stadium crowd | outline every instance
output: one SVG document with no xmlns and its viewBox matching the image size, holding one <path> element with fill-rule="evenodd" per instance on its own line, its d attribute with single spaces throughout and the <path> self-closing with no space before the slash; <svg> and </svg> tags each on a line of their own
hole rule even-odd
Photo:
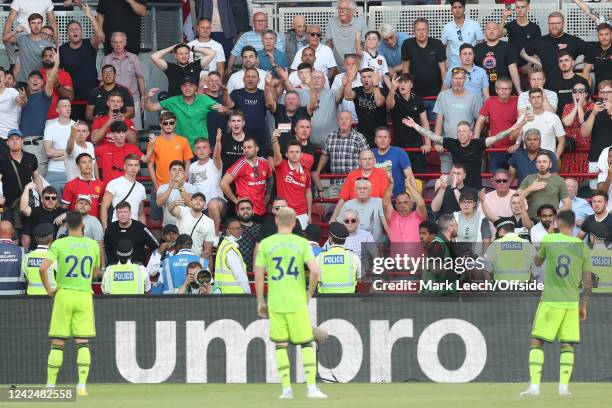
<svg viewBox="0 0 612 408">
<path fill-rule="evenodd" d="M 336 15 L 325 27 L 307 24 L 304 16 L 295 16 L 285 36 L 269 28 L 267 14 L 257 11 L 250 20 L 227 1 L 199 0 L 194 40 L 139 56 L 141 18 L 147 13 L 146 0 L 99 0 L 96 13 L 84 2 L 73 0 L 64 4 L 82 10 L 94 33 L 86 39 L 79 21 L 67 24 L 68 43 L 60 44 L 51 0 L 13 0 L 2 37 L 11 67 L 0 71 L 0 202 L 3 211 L 0 226 L 0 294 L 44 294 L 37 272 L 37 260 L 54 240 L 64 236 L 66 211 L 79 211 L 84 217 L 84 235 L 98 242 L 106 270 L 101 287 L 107 293 L 251 293 L 249 278 L 259 241 L 277 232 L 273 214 L 287 206 L 297 213 L 296 233 L 309 239 L 316 254 L 353 252 L 343 265 L 352 275 L 339 277 L 337 268 L 323 269 L 321 285 L 338 283 L 337 291 L 354 292 L 362 259 L 378 256 L 377 249 L 363 243 L 412 243 L 431 256 L 484 255 L 495 240 L 537 243 L 556 228 L 556 212 L 571 209 L 576 215 L 575 235 L 602 247 L 612 242 L 612 149 L 612 17 L 595 14 L 581 0 L 574 0 L 593 20 L 598 42 L 589 43 L 565 32 L 565 14 L 551 11 L 546 28 L 529 21 L 529 0 L 517 0 L 500 21 L 477 22 L 466 17 L 464 0 L 449 1 L 453 17 L 443 28 L 441 38 L 431 38 L 426 18 L 413 20 L 414 37 L 391 26 L 369 27 L 364 16 L 356 16 L 354 2 L 339 0 Z M 145 57 L 167 76 L 168 88 L 163 90 L 147 86 L 142 66 Z M 157 135 L 142 128 L 144 112 L 160 112 Z M 431 280 L 457 279 L 439 271 L 422 271 Z M 95 61 L 99 47 L 105 53 L 100 65 Z M 116 270 L 133 271 L 132 275 L 109 273 Z"/>
</svg>

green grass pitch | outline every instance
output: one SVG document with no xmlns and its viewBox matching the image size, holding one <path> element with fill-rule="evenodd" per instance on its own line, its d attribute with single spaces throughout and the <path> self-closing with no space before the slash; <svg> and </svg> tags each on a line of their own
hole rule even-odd
<svg viewBox="0 0 612 408">
<path fill-rule="evenodd" d="M 269 408 L 280 407 L 298 408 L 303 407 L 340 408 L 383 407 L 472 408 L 489 407 L 493 408 L 520 407 L 548 408 L 609 407 L 612 400 L 612 386 L 608 383 L 582 383 L 570 384 L 572 396 L 560 398 L 557 394 L 557 384 L 543 384 L 540 397 L 519 397 L 518 393 L 526 388 L 526 384 L 489 384 L 485 383 L 451 384 L 416 383 L 373 384 L 351 383 L 347 384 L 320 384 L 321 389 L 329 396 L 328 400 L 310 400 L 305 397 L 305 384 L 293 384 L 294 400 L 277 400 L 281 386 L 277 384 L 160 384 L 156 385 L 112 384 L 88 384 L 88 397 L 78 398 L 76 403 L 31 404 L 27 403 L 0 403 L 0 407 L 15 407 L 20 408 L 45 406 L 74 408 L 79 407 L 147 408 L 160 407 L 184 408 L 191 407 L 214 407 L 225 408 L 246 407 L 250 408 L 261 407 Z"/>
</svg>

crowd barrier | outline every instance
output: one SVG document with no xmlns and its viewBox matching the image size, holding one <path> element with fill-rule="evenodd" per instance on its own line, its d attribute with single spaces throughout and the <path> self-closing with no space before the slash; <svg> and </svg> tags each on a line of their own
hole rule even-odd
<svg viewBox="0 0 612 408">
<path fill-rule="evenodd" d="M 319 373 L 322 378 L 342 382 L 439 382 L 443 383 L 484 382 L 526 382 L 528 378 L 528 360 L 530 328 L 538 300 L 535 296 L 490 295 L 438 298 L 386 295 L 317 297 L 310 304 L 312 323 L 330 332 L 330 340 L 317 348 Z M 173 297 L 103 297 L 95 297 L 97 337 L 92 340 L 92 364 L 90 381 L 101 383 L 135 383 L 278 382 L 274 359 L 274 346 L 268 339 L 269 320 L 257 319 L 255 298 L 247 296 Z M 47 338 L 51 300 L 45 297 L 35 298 L 0 298 L 0 362 L 0 384 L 39 384 L 45 381 L 49 344 Z M 577 382 L 611 381 L 612 377 L 612 297 L 594 295 L 590 302 L 588 319 L 581 323 L 581 342 L 577 347 L 572 381 Z M 558 381 L 559 346 L 545 346 L 543 381 Z M 74 346 L 67 346 L 59 383 L 74 383 L 76 379 Z M 299 381 L 304 380 L 300 361 L 295 366 L 294 351 L 289 351 L 294 363 L 292 371 Z"/>
</svg>

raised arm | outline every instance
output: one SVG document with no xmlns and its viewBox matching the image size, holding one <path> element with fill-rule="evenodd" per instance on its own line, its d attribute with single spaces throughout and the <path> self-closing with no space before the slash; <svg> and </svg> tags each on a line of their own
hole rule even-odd
<svg viewBox="0 0 612 408">
<path fill-rule="evenodd" d="M 10 34 L 15 20 L 17 16 L 17 11 L 11 8 L 8 16 L 3 27 L 3 43 L 14 43 L 14 33 Z M 19 32 L 24 31 L 22 26 L 20 31 L 16 31 Z M 16 28 L 19 29 L 19 27 Z M 11 39 L 11 41 L 8 40 Z"/>
<path fill-rule="evenodd" d="M 399 86 L 399 76 L 398 76 L 394 74 L 391 78 L 389 91 L 386 98 L 386 107 L 387 111 L 391 111 L 395 106 L 395 95 L 397 90 Z"/>
<path fill-rule="evenodd" d="M 357 73 L 357 67 L 353 66 L 346 72 L 346 76 L 348 76 L 347 82 L 344 88 L 344 98 L 347 100 L 351 101 L 356 97 L 356 93 L 354 92 L 352 88 L 352 84 L 356 77 Z"/>
<path fill-rule="evenodd" d="M 277 97 L 274 87 L 274 80 L 271 73 L 267 71 L 265 78 L 265 85 L 264 92 L 266 108 L 272 113 L 276 113 L 277 103 L 276 101 Z"/>
<path fill-rule="evenodd" d="M 508 136 L 518 134 L 521 130 L 523 126 L 527 121 L 526 119 L 527 115 L 523 114 L 512 127 L 501 132 L 493 136 L 488 137 L 485 139 L 485 143 L 486 147 L 490 147 L 492 145 L 496 142 Z"/>
<path fill-rule="evenodd" d="M 209 66 L 212 60 L 216 57 L 217 53 L 216 50 L 209 48 L 192 46 L 191 48 L 192 52 L 201 54 L 202 56 L 200 59 L 200 63 L 202 68 L 205 68 Z"/>
<path fill-rule="evenodd" d="M 146 5 L 142 4 L 135 0 L 125 0 L 130 6 L 134 12 L 136 14 L 141 17 L 145 17 L 147 10 Z"/>
<path fill-rule="evenodd" d="M 223 133 L 221 128 L 218 128 L 216 134 L 216 140 L 215 147 L 213 153 L 213 162 L 217 169 L 221 170 L 222 168 L 222 161 L 221 157 L 222 147 L 222 139 Z"/>
<path fill-rule="evenodd" d="M 282 160 L 282 156 L 279 141 L 278 141 L 281 135 L 281 133 L 279 129 L 274 129 L 271 140 L 272 144 L 273 152 L 273 164 L 275 168 L 281 164 L 283 159 Z"/>
<path fill-rule="evenodd" d="M 416 211 L 419 216 L 422 220 L 427 220 L 427 211 L 426 204 L 422 196 L 416 187 L 412 183 L 407 183 L 407 189 L 416 205 Z"/>
<path fill-rule="evenodd" d="M 163 49 L 157 51 L 150 55 L 150 58 L 154 64 L 156 66 L 163 71 L 166 71 L 168 67 L 167 63 L 163 58 L 163 57 L 171 52 L 176 46 L 180 44 L 181 43 L 178 43 Z"/>
<path fill-rule="evenodd" d="M 74 149 L 76 134 L 76 127 L 79 123 L 79 121 L 78 121 L 71 125 L 70 135 L 67 141 L 65 152 L 66 150 L 66 155 L 68 156 L 72 155 L 72 153 Z"/>
<path fill-rule="evenodd" d="M 513 13 L 513 11 L 508 9 L 504 9 L 502 13 L 502 16 L 498 25 L 498 30 L 499 34 L 498 38 L 501 38 L 505 36 L 507 32 L 506 28 L 505 30 L 505 25 L 507 20 Z"/>
<path fill-rule="evenodd" d="M 105 35 L 103 30 L 97 19 L 93 15 L 90 8 L 86 2 L 80 2 L 79 6 L 86 17 L 87 17 L 91 24 L 93 32 L 90 42 L 93 48 L 97 49 L 105 40 Z"/>
<path fill-rule="evenodd" d="M 144 107 L 146 111 L 152 112 L 161 111 L 162 107 L 159 102 L 154 102 L 150 99 L 154 96 L 159 92 L 159 88 L 151 88 L 146 94 L 144 98 Z"/>
<path fill-rule="evenodd" d="M 402 119 L 402 123 L 407 126 L 416 130 L 420 134 L 426 137 L 435 143 L 439 144 L 443 144 L 443 137 L 429 130 L 424 128 L 416 123 L 411 117 L 407 117 Z"/>
<path fill-rule="evenodd" d="M 528 55 L 524 48 L 523 48 L 520 53 L 520 56 L 525 60 L 541 68 L 542 66 L 541 62 L 539 59 L 532 56 Z"/>
</svg>

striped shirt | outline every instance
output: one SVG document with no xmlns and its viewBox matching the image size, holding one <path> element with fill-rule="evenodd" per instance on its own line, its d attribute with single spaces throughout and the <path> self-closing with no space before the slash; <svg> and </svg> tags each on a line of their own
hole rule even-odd
<svg viewBox="0 0 612 408">
<path fill-rule="evenodd" d="M 248 31 L 242 34 L 235 44 L 231 52 L 235 57 L 240 57 L 243 47 L 250 45 L 254 47 L 258 51 L 263 49 L 263 45 L 261 35 L 261 33 L 258 33 L 252 30 L 253 31 Z M 277 41 L 275 47 L 278 51 L 284 52 L 284 42 L 281 36 L 277 32 Z"/>
</svg>

